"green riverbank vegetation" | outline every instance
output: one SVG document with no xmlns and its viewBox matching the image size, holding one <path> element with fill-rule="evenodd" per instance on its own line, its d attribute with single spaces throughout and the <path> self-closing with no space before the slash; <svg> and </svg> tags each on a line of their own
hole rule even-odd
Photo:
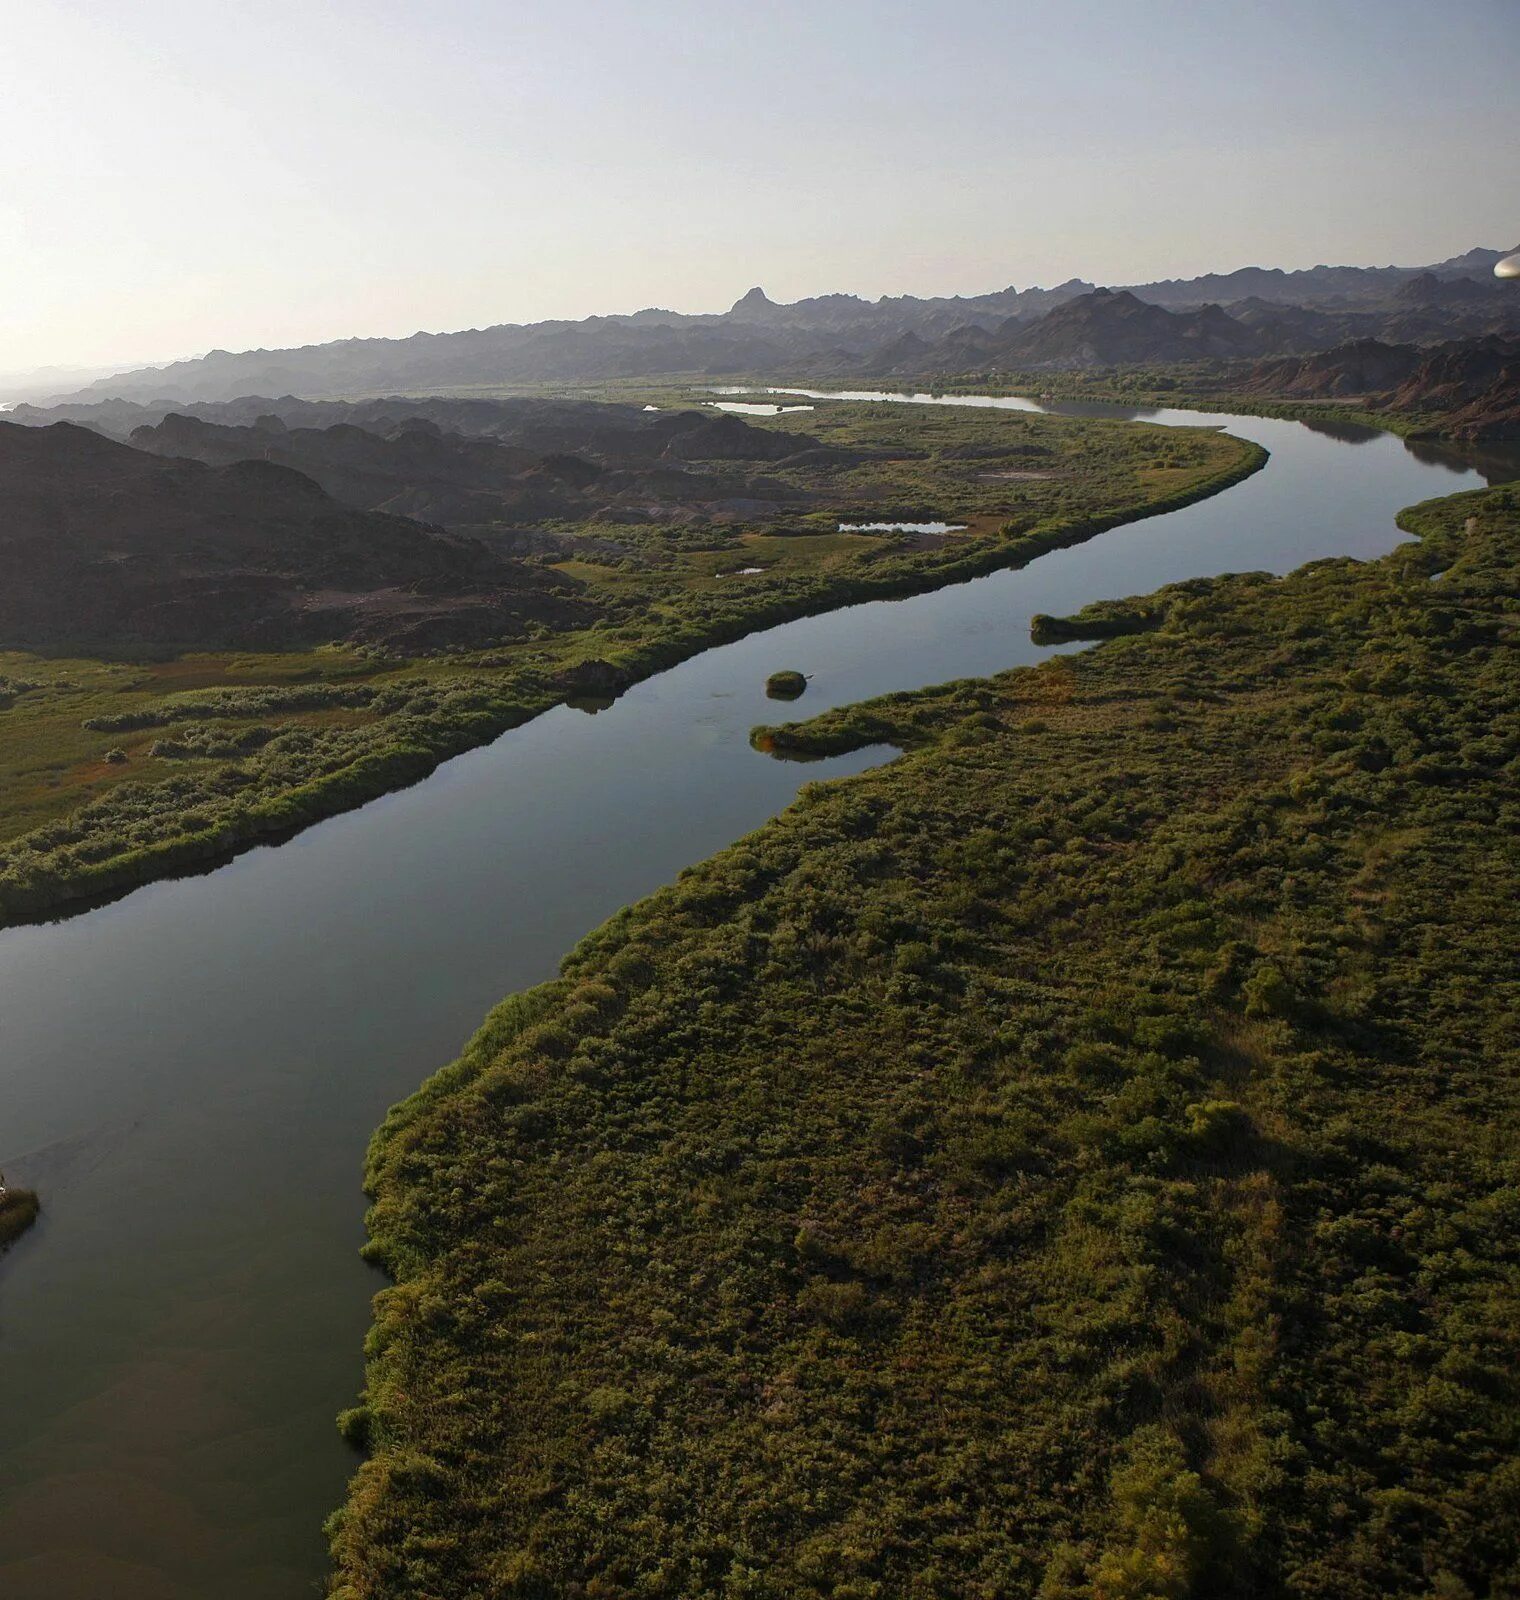
<svg viewBox="0 0 1520 1600">
<path fill-rule="evenodd" d="M 1190 431 L 965 411 L 904 418 L 868 405 L 823 406 L 806 418 L 810 432 L 832 447 L 820 459 L 778 466 L 776 478 L 808 491 L 808 509 L 744 523 L 638 522 L 573 527 L 585 553 L 547 563 L 578 584 L 596 620 L 559 633 L 542 624 L 501 648 L 407 659 L 341 644 L 301 652 L 204 654 L 146 663 L 60 660 L 0 651 L 0 921 L 52 913 L 169 873 L 197 868 L 423 777 L 439 763 L 570 697 L 605 695 L 708 647 L 795 616 L 852 601 L 914 592 L 1030 560 L 1045 550 L 1223 489 L 1265 460 L 1258 448 L 1207 430 Z M 918 514 L 967 524 L 964 532 L 941 538 L 839 532 L 839 522 Z"/>
<path fill-rule="evenodd" d="M 1505 488 L 1422 505 L 1403 517 L 1417 539 L 1382 559 L 1186 583 L 1086 620 L 1105 643 L 998 677 L 885 698 L 760 736 L 774 746 L 818 753 L 888 743 L 904 753 L 865 775 L 808 787 L 782 816 L 605 925 L 567 957 L 561 977 L 498 1007 L 461 1059 L 391 1113 L 370 1150 L 371 1255 L 395 1280 L 376 1299 L 365 1396 L 344 1427 L 369 1452 L 331 1529 L 335 1595 L 812 1600 L 1170 1600 L 1237 1595 L 1376 1600 L 1520 1595 L 1520 1068 L 1515 1021 L 1520 1005 L 1519 491 Z"/>
<path fill-rule="evenodd" d="M 1262 390 L 1253 362 L 1216 362 L 1134 365 L 1098 369 L 976 372 L 940 375 L 918 381 L 880 380 L 881 388 L 931 392 L 937 396 L 1003 395 L 1056 404 L 1102 403 L 1131 409 L 1141 421 L 1149 410 L 1164 408 L 1298 421 L 1331 436 L 1353 443 L 1386 431 L 1403 439 L 1411 453 L 1422 460 L 1472 466 L 1493 482 L 1512 481 L 1520 454 L 1520 433 L 1510 427 L 1504 436 L 1465 436 L 1453 406 L 1392 407 L 1375 394 L 1352 398 L 1275 396 Z"/>
</svg>

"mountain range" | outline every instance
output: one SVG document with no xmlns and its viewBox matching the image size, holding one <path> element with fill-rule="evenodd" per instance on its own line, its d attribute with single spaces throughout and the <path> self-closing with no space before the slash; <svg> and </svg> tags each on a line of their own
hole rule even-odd
<svg viewBox="0 0 1520 1600">
<path fill-rule="evenodd" d="M 865 299 L 837 293 L 780 305 L 753 288 L 724 313 L 695 315 L 662 310 L 386 339 L 357 338 L 282 350 L 212 351 L 200 358 L 113 375 L 54 399 L 227 400 L 254 393 L 316 397 L 676 374 L 924 375 L 991 369 L 1082 367 L 1129 360 L 1174 361 L 1204 357 L 1282 354 L 1368 337 L 1420 343 L 1520 330 L 1520 294 L 1491 276 L 1502 250 L 1481 248 L 1423 267 L 1319 267 L 1298 271 L 1253 267 L 1186 280 L 1169 280 L 1106 292 L 1079 278 L 1051 288 L 1007 289 L 971 297 Z M 1090 307 L 1064 323 L 1049 320 L 1075 301 Z M 1184 319 L 1170 325 L 1152 312 Z"/>
</svg>

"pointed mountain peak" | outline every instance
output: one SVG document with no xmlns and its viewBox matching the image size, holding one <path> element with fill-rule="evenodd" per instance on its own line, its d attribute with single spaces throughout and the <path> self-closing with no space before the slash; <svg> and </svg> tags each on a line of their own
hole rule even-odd
<svg viewBox="0 0 1520 1600">
<path fill-rule="evenodd" d="M 730 313 L 768 311 L 777 309 L 776 303 L 770 300 L 761 287 L 755 286 L 735 302 Z"/>
</svg>

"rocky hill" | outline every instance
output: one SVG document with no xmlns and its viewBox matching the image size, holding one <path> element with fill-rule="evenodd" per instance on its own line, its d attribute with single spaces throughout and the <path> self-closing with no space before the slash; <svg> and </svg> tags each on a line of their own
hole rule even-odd
<svg viewBox="0 0 1520 1600">
<path fill-rule="evenodd" d="M 407 649 L 518 636 L 529 622 L 569 623 L 587 611 L 570 581 L 498 555 L 484 545 L 399 516 L 360 511 L 340 504 L 307 476 L 271 461 L 245 460 L 222 466 L 151 455 L 65 421 L 41 429 L 0 422 L 0 646 L 98 654 L 147 654 L 222 647 L 285 648 L 344 638 L 384 641 Z"/>
<path fill-rule="evenodd" d="M 1370 408 L 1430 417 L 1445 435 L 1477 442 L 1520 437 L 1520 338 L 1489 337 L 1449 342 L 1431 349 L 1361 340 L 1309 356 L 1259 363 L 1234 390 L 1269 399 L 1315 399 L 1356 400 Z"/>
<path fill-rule="evenodd" d="M 1171 312 L 1142 300 L 1130 291 L 1099 289 L 1061 305 L 1030 326 L 1013 328 L 993 353 L 999 364 L 1012 369 L 1073 368 L 1183 362 L 1204 359 L 1231 359 L 1259 352 L 1260 343 L 1250 329 L 1215 304 L 1192 311 Z"/>
<path fill-rule="evenodd" d="M 1413 345 L 1389 345 L 1374 339 L 1361 339 L 1303 357 L 1288 357 L 1258 364 L 1240 387 L 1246 393 L 1289 399 L 1330 398 L 1345 400 L 1384 395 L 1404 382 L 1421 363 L 1421 351 Z"/>
<path fill-rule="evenodd" d="M 1438 412 L 1444 417 L 1444 431 L 1455 437 L 1474 441 L 1520 438 L 1520 339 L 1489 338 L 1444 345 L 1429 354 L 1391 396 L 1389 403 L 1393 409 Z"/>
</svg>

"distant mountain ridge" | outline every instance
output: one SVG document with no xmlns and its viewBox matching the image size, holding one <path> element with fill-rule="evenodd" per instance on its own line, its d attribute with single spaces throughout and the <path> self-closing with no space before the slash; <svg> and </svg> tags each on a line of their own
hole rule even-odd
<svg viewBox="0 0 1520 1600">
<path fill-rule="evenodd" d="M 1001 364 L 1011 367 L 1037 368 L 1048 366 L 1084 367 L 1173 362 L 1200 359 L 1229 359 L 1259 352 L 1260 342 L 1249 328 L 1212 303 L 1193 310 L 1170 311 L 1127 290 L 1113 291 L 1099 289 L 1060 305 L 1033 324 L 1018 327 L 996 353 Z"/>
<path fill-rule="evenodd" d="M 875 301 L 834 293 L 780 305 L 754 287 L 723 314 L 689 314 L 653 308 L 631 314 L 384 338 L 354 338 L 282 350 L 212 351 L 203 357 L 115 375 L 58 399 L 227 400 L 251 393 L 330 396 L 685 373 L 707 375 L 792 371 L 832 375 L 963 370 L 988 358 L 1021 360 L 1018 329 L 1096 291 L 1096 285 L 1075 278 L 1053 288 L 1005 289 L 970 297 L 883 297 Z M 1326 340 L 1376 336 L 1427 341 L 1510 330 L 1520 298 L 1490 275 L 1503 250 L 1480 248 L 1424 267 L 1319 267 L 1298 271 L 1255 267 L 1113 291 L 1177 315 L 1207 311 L 1212 330 L 1175 328 L 1150 320 L 1158 350 L 1180 343 L 1202 354 L 1227 347 L 1241 355 L 1321 347 Z M 1031 344 L 1040 362 L 1094 362 L 1041 338 Z M 1235 321 L 1255 328 L 1252 339 L 1234 333 Z M 1235 305 L 1251 308 L 1252 318 L 1229 316 Z M 1124 300 L 1123 305 L 1138 331 L 1142 320 Z"/>
</svg>

